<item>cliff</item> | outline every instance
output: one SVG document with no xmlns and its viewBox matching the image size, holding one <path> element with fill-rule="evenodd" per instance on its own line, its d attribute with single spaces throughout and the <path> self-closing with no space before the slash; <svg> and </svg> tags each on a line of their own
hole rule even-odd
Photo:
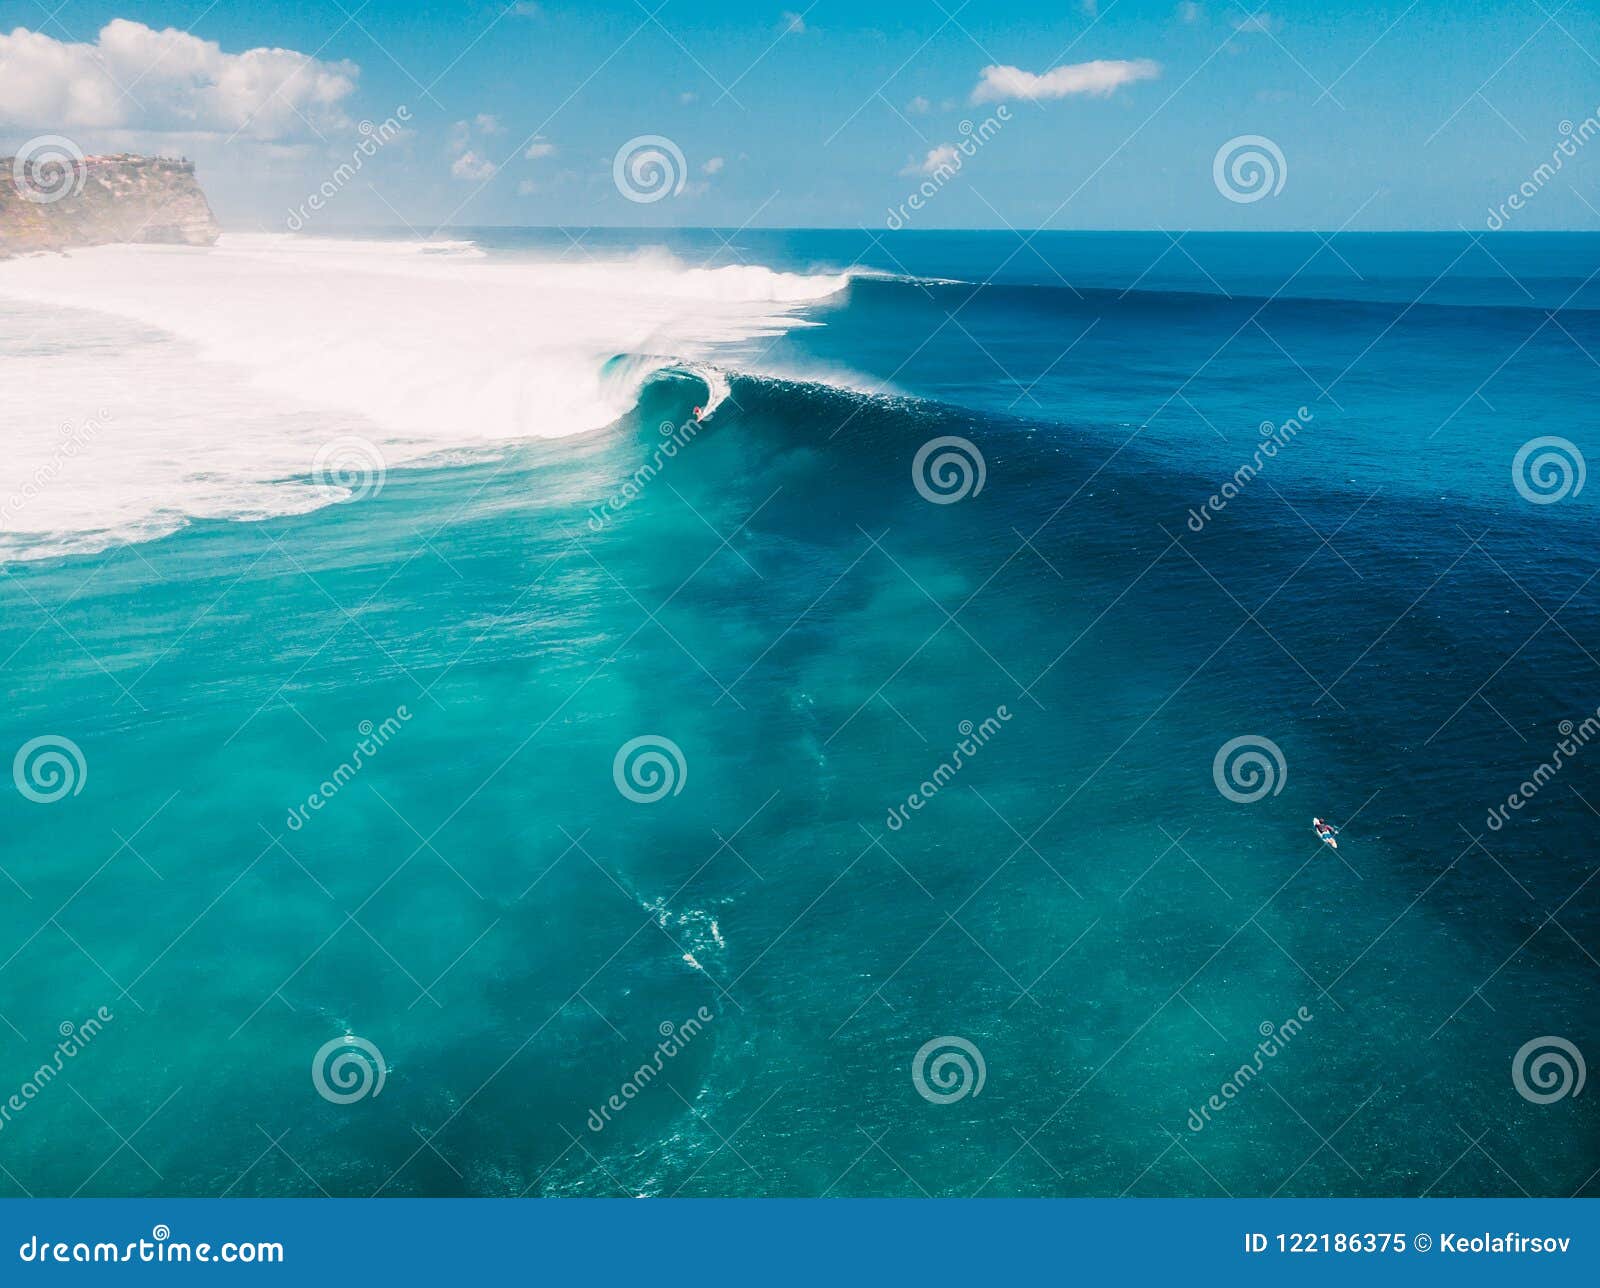
<svg viewBox="0 0 1600 1288">
<path fill-rule="evenodd" d="M 17 163 L 14 158 L 0 158 L 0 256 L 121 242 L 211 245 L 220 231 L 190 162 L 130 155 L 88 157 L 80 161 Z"/>
</svg>

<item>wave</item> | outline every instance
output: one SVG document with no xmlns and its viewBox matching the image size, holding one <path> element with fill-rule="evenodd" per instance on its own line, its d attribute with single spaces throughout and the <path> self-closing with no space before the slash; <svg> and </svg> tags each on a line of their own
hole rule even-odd
<svg viewBox="0 0 1600 1288">
<path fill-rule="evenodd" d="M 603 370 L 605 379 L 617 387 L 631 391 L 630 396 L 636 398 L 642 387 L 658 377 L 687 379 L 698 383 L 705 388 L 698 409 L 701 419 L 707 419 L 731 394 L 731 373 L 722 367 L 705 362 L 687 362 L 674 357 L 658 355 L 631 354 L 615 356 Z"/>
<path fill-rule="evenodd" d="M 1422 279 L 1402 285 L 1386 282 L 1387 290 L 1338 294 L 1225 292 L 1219 284 L 1215 289 L 1095 284 L 1064 279 L 1046 282 L 974 281 L 855 271 L 851 276 L 867 288 L 899 292 L 910 288 L 964 305 L 976 297 L 1000 307 L 1010 304 L 1046 310 L 1082 311 L 1112 309 L 1180 314 L 1216 312 L 1253 314 L 1268 309 L 1281 313 L 1341 311 L 1353 317 L 1391 318 L 1408 315 L 1459 317 L 1465 314 L 1523 316 L 1559 313 L 1564 317 L 1588 320 L 1600 317 L 1600 309 L 1570 302 L 1588 285 L 1581 279 L 1547 279 L 1538 283 L 1555 302 L 1546 304 L 1532 297 L 1522 301 L 1501 297 L 1477 298 L 1443 298 L 1443 290 L 1481 282 L 1489 279 L 1454 279 L 1443 284 Z M 1434 288 L 1441 298 L 1421 298 Z"/>
<path fill-rule="evenodd" d="M 850 276 L 854 279 L 869 281 L 886 282 L 912 286 L 975 286 L 979 284 L 963 279 L 921 275 L 902 272 L 895 272 L 858 266 L 850 269 Z"/>
<path fill-rule="evenodd" d="M 691 368 L 696 375 L 703 379 L 707 386 L 707 399 L 701 410 L 701 419 L 707 419 L 727 399 L 731 392 L 730 380 L 727 373 L 718 368 L 709 366 Z"/>
<path fill-rule="evenodd" d="M 493 447 L 511 440 L 561 437 L 603 428 L 630 410 L 653 373 L 677 365 L 706 382 L 710 410 L 727 397 L 728 377 L 711 359 L 720 351 L 808 324 L 804 309 L 845 289 L 850 275 L 789 273 L 751 265 L 697 269 L 659 251 L 608 260 L 534 260 L 488 255 L 467 241 L 400 243 L 277 235 L 227 235 L 213 248 L 112 246 L 0 264 L 0 296 L 48 310 L 94 310 L 143 327 L 85 344 L 83 314 L 29 312 L 54 333 L 51 344 L 29 347 L 14 387 L 31 392 L 2 410 L 9 452 L 0 466 L 0 501 L 21 496 L 28 504 L 0 511 L 0 557 L 37 557 L 163 534 L 193 517 L 263 517 L 309 509 L 349 497 L 350 489 L 313 478 L 318 451 L 342 435 L 368 442 L 385 469 Z M 113 427 L 63 464 L 60 435 L 96 419 Z M 671 355 L 615 362 L 616 355 Z"/>
</svg>

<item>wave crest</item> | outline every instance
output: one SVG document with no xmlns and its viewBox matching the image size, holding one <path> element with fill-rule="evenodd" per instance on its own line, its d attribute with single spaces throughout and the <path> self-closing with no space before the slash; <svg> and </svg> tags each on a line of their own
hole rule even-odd
<svg viewBox="0 0 1600 1288">
<path fill-rule="evenodd" d="M 168 531 L 191 515 L 290 513 L 328 502 L 324 491 L 305 484 L 330 430 L 326 412 L 344 413 L 341 430 L 371 441 L 389 467 L 517 439 L 561 437 L 602 428 L 632 409 L 646 380 L 665 366 L 680 366 L 706 381 L 711 408 L 727 394 L 727 380 L 709 360 L 721 349 L 804 325 L 802 309 L 847 287 L 849 275 L 787 273 L 759 266 L 691 267 L 660 250 L 598 262 L 488 255 L 465 241 L 407 243 L 228 234 L 212 249 L 114 245 L 0 264 L 0 297 L 113 314 L 175 336 L 208 362 L 168 361 L 184 373 L 177 388 L 130 363 L 125 378 L 109 380 L 106 351 L 65 345 L 33 364 L 39 396 L 112 386 L 117 433 L 103 436 L 77 468 L 76 482 L 0 525 L 0 545 L 13 554 L 17 533 L 88 534 L 114 518 L 118 535 Z M 42 421 L 35 408 L 18 407 L 20 445 L 0 467 L 0 496 L 21 486 L 52 456 L 52 442 L 27 428 Z M 618 368 L 608 366 L 618 353 L 673 355 Z M 181 435 L 173 426 L 190 405 L 207 408 Z M 241 493 L 250 499 L 245 511 L 231 508 Z"/>
</svg>

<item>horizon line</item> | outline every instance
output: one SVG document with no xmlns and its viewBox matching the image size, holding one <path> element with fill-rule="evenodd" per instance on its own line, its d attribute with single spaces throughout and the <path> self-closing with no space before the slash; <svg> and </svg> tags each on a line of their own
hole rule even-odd
<svg viewBox="0 0 1600 1288">
<path fill-rule="evenodd" d="M 492 229 L 559 232 L 573 230 L 633 232 L 663 234 L 693 232 L 733 233 L 768 232 L 839 232 L 866 233 L 877 237 L 937 234 L 1003 234 L 1030 238 L 1042 235 L 1213 236 L 1290 236 L 1347 237 L 1408 235 L 1429 236 L 1454 235 L 1472 238 L 1491 234 L 1496 238 L 1556 235 L 1600 235 L 1600 228 L 1511 229 L 1474 231 L 1466 228 L 1403 227 L 1368 229 L 1322 229 L 1307 227 L 1250 230 L 1206 228 L 1087 228 L 943 227 L 890 230 L 863 225 L 640 225 L 573 222 L 567 223 L 441 223 L 425 234 L 405 224 L 357 223 L 334 225 L 326 230 L 331 233 L 382 230 L 406 232 L 424 239 L 448 230 Z M 234 227 L 224 224 L 222 232 L 274 232 L 279 230 L 262 227 Z M 319 235 L 308 228 L 292 235 Z"/>
</svg>

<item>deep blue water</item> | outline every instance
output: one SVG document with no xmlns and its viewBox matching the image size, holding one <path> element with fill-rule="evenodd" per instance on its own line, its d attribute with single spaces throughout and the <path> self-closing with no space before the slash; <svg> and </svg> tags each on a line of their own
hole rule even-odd
<svg viewBox="0 0 1600 1288">
<path fill-rule="evenodd" d="M 1600 237 L 1017 234 L 651 233 L 687 261 L 871 270 L 788 334 L 721 355 L 733 395 L 624 509 L 588 522 L 706 394 L 696 379 L 664 374 L 610 430 L 439 468 L 394 471 L 375 497 L 263 523 L 197 522 L 160 541 L 5 568 L 0 628 L 6 755 L 43 733 L 71 738 L 88 765 L 81 792 L 46 805 L 6 792 L 0 926 L 0 1093 L 29 1084 L 67 1021 L 116 1016 L 0 1126 L 0 1192 L 127 1194 L 1568 1194 L 1593 1191 L 1600 1141 L 1594 1091 L 1538 1104 L 1518 1093 L 1513 1057 L 1542 1036 L 1598 1053 L 1600 749 L 1578 747 L 1498 829 L 1487 818 L 1600 709 L 1600 482 L 1578 489 L 1577 462 L 1600 458 Z M 312 1056 L 349 1033 L 382 1051 L 383 1091 L 340 1105 L 316 1095 Z M 946 1105 L 919 1094 L 912 1068 L 925 1043 L 956 1036 L 981 1055 L 983 1087 Z M 913 484 L 918 449 L 951 436 L 982 460 L 983 488 L 934 505 Z M 678 792 L 637 804 L 613 780 L 618 749 L 644 735 L 674 743 Z M 1238 802 L 1218 788 L 1213 759 L 1235 738 L 1277 750 L 1264 796 Z M 393 736 L 299 828 L 288 814 L 399 707 Z M 464 229 L 490 256 L 571 253 L 562 234 Z M 1545 437 L 1572 471 L 1529 484 L 1513 462 Z M 1269 422 L 1282 447 L 1224 496 Z M 710 1014 L 654 1071 L 664 1031 Z M 1337 853 L 1317 842 L 1314 814 L 1344 825 Z M 593 232 L 589 252 L 634 248 L 633 236 Z"/>
</svg>

